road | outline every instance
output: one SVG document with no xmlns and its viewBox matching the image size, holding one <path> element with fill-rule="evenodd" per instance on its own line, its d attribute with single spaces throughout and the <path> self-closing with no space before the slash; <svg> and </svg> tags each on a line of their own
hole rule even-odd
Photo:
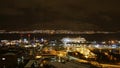
<svg viewBox="0 0 120 68">
<path fill-rule="evenodd" d="M 94 65 L 98 65 L 99 67 L 99 65 L 103 67 L 101 68 L 120 68 L 120 67 L 119 63 L 118 65 L 109 64 L 105 64 L 99 63 L 95 61 L 90 61 L 92 62 L 85 60 L 81 59 L 71 56 L 69 56 L 71 60 L 74 60 L 80 62 L 87 62 L 85 63 L 89 62 Z"/>
<path fill-rule="evenodd" d="M 64 63 L 56 62 L 50 62 L 49 64 L 53 65 L 57 68 L 90 68 L 90 65 L 81 64 L 78 62 L 79 63 L 75 62 L 68 62 Z"/>
</svg>

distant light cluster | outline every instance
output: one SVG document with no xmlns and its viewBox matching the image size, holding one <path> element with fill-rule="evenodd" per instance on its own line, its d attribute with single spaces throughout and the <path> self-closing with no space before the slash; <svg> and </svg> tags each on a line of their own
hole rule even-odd
<svg viewBox="0 0 120 68">
<path fill-rule="evenodd" d="M 64 30 L 38 30 L 24 31 L 12 31 L 0 30 L 1 35 L 3 33 L 11 33 L 9 34 L 15 33 L 19 33 L 23 34 L 28 33 L 39 33 L 52 34 L 90 34 L 101 33 L 105 34 L 114 33 L 116 32 L 112 32 L 100 31 L 78 31 Z"/>
<path fill-rule="evenodd" d="M 73 42 L 74 43 L 82 43 L 86 42 L 86 39 L 81 37 L 73 38 L 68 38 L 70 37 L 66 38 L 63 38 L 61 41 L 66 44 L 67 43 Z"/>
</svg>

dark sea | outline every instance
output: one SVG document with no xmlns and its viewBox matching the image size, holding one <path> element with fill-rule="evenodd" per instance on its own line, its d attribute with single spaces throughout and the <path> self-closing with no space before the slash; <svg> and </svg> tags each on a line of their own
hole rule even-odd
<svg viewBox="0 0 120 68">
<path fill-rule="evenodd" d="M 23 38 L 21 39 L 26 38 L 26 39 L 30 38 L 31 40 L 34 39 L 34 38 L 40 40 L 38 39 L 44 38 L 50 40 L 59 40 L 65 37 L 69 37 L 73 38 L 78 37 L 82 37 L 86 39 L 88 41 L 103 41 L 116 40 L 120 40 L 120 33 L 116 33 L 102 34 L 98 33 L 100 34 L 46 34 L 34 33 L 33 35 L 33 33 L 29 35 L 30 34 L 21 34 L 23 35 L 16 33 L 12 33 L 10 34 L 6 33 L 4 34 L 0 34 L 0 40 L 17 40 Z"/>
</svg>

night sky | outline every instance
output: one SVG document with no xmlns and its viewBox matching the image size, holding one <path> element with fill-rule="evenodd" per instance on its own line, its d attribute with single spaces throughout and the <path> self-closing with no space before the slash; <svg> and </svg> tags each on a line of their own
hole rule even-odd
<svg viewBox="0 0 120 68">
<path fill-rule="evenodd" d="M 83 31 L 87 30 L 104 31 L 119 31 L 120 29 L 120 0 L 0 0 L 0 30 L 25 30 L 44 29 L 61 29 L 74 30 Z"/>
</svg>

